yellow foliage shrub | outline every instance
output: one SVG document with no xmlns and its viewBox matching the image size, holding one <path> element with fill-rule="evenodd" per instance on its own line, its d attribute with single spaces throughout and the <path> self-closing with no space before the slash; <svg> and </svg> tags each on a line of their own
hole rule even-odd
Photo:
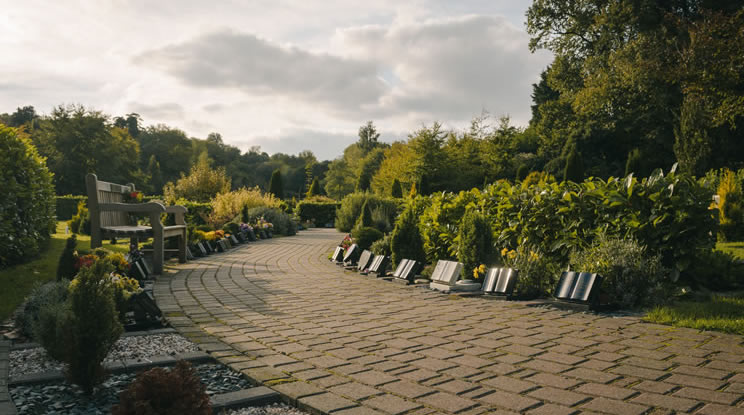
<svg viewBox="0 0 744 415">
<path fill-rule="evenodd" d="M 226 223 L 232 220 L 240 214 L 243 209 L 251 209 L 257 207 L 262 207 L 279 208 L 281 201 L 272 194 L 262 192 L 258 186 L 251 188 L 242 188 L 234 191 L 217 194 L 211 201 L 212 211 L 208 221 L 217 228 L 221 228 Z"/>
</svg>

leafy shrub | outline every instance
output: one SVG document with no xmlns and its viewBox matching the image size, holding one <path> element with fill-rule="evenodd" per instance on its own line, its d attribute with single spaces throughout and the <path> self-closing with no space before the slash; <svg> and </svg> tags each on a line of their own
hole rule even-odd
<svg viewBox="0 0 744 415">
<path fill-rule="evenodd" d="M 290 216 L 284 212 L 275 208 L 265 207 L 257 207 L 247 211 L 247 222 L 251 223 L 262 217 L 273 225 L 274 232 L 280 234 L 288 236 L 295 235 L 297 231 L 297 225 L 292 221 Z"/>
<path fill-rule="evenodd" d="M 36 255 L 54 230 L 56 225 L 55 214 L 55 197 L 51 174 L 46 166 L 45 159 L 40 156 L 28 137 L 14 128 L 6 127 L 0 124 L 0 181 L 2 188 L 2 197 L 0 197 L 0 268 L 22 262 Z"/>
<path fill-rule="evenodd" d="M 269 184 L 269 193 L 278 198 L 279 199 L 283 199 L 284 197 L 283 181 L 280 169 L 276 169 L 272 173 Z"/>
<path fill-rule="evenodd" d="M 356 223 L 355 228 L 371 227 L 373 225 L 372 216 L 370 205 L 368 200 L 366 200 L 362 207 L 361 213 Z"/>
<path fill-rule="evenodd" d="M 370 251 L 376 255 L 380 255 L 391 256 L 392 254 L 391 243 L 392 239 L 391 234 L 385 234 L 382 238 L 378 240 L 371 244 Z"/>
<path fill-rule="evenodd" d="M 418 220 L 420 213 L 425 208 L 427 199 L 423 198 L 418 198 L 409 201 L 406 207 L 398 218 L 391 236 L 391 242 L 392 260 L 395 267 L 403 259 L 410 259 L 422 262 L 426 262 L 426 255 L 423 248 L 423 243 L 418 226 Z"/>
<path fill-rule="evenodd" d="M 69 312 L 62 324 L 65 348 L 64 360 L 67 365 L 67 374 L 72 381 L 80 386 L 87 393 L 91 393 L 94 387 L 104 380 L 104 370 L 101 364 L 123 331 L 115 305 L 113 286 L 110 282 L 109 275 L 114 269 L 112 262 L 100 257 L 91 266 L 81 268 L 76 278 L 69 284 Z"/>
<path fill-rule="evenodd" d="M 718 201 L 717 205 L 719 214 L 719 239 L 726 241 L 738 240 L 742 235 L 742 225 L 744 225 L 744 201 L 742 187 L 737 178 L 735 173 L 728 169 L 724 169 L 721 176 L 717 191 Z"/>
<path fill-rule="evenodd" d="M 269 193 L 264 193 L 258 187 L 250 188 L 244 187 L 238 190 L 217 194 L 211 201 L 212 211 L 209 218 L 209 222 L 216 228 L 219 228 L 226 223 L 235 219 L 244 209 L 249 210 L 258 207 L 266 207 L 279 209 L 281 201 Z"/>
<path fill-rule="evenodd" d="M 476 205 L 482 196 L 478 189 L 474 189 L 468 192 L 459 192 L 459 194 L 447 193 L 436 194 L 430 197 L 430 204 L 419 216 L 419 227 L 425 253 L 429 262 L 434 263 L 441 259 L 453 259 L 457 253 L 457 243 L 455 239 L 459 232 L 459 227 L 468 205 Z"/>
<path fill-rule="evenodd" d="M 15 326 L 22 333 L 29 338 L 38 339 L 36 335 L 36 328 L 38 325 L 40 312 L 46 305 L 64 303 L 67 297 L 67 288 L 69 281 L 61 280 L 63 281 L 51 282 L 38 286 L 33 290 L 24 304 L 22 312 L 17 315 L 15 322 Z"/>
<path fill-rule="evenodd" d="M 391 218 L 395 218 L 397 214 L 398 209 L 390 205 L 378 205 L 373 209 L 371 213 L 372 221 L 373 226 L 384 233 L 388 233 L 392 231 L 394 222 Z"/>
<path fill-rule="evenodd" d="M 315 196 L 319 196 L 321 193 L 321 189 L 317 177 L 314 177 L 312 181 L 310 186 L 306 194 L 306 198 L 311 198 Z"/>
<path fill-rule="evenodd" d="M 64 195 L 62 196 L 56 196 L 56 216 L 57 220 L 67 220 L 71 219 L 73 215 L 77 212 L 78 203 L 82 201 L 87 203 L 87 196 L 81 195 Z"/>
<path fill-rule="evenodd" d="M 90 219 L 86 201 L 79 201 L 77 208 L 77 212 L 73 216 L 69 222 L 70 231 L 76 234 L 81 234 L 90 235 Z"/>
<path fill-rule="evenodd" d="M 206 392 L 206 388 L 194 370 L 188 362 L 180 360 L 171 371 L 163 368 L 154 368 L 139 374 L 126 390 L 120 394 L 120 402 L 112 408 L 112 415 L 181 415 L 186 414 L 205 415 L 212 414 L 209 397 Z"/>
<path fill-rule="evenodd" d="M 574 270 L 584 272 L 596 272 L 603 276 L 602 292 L 607 294 L 610 302 L 616 303 L 625 308 L 631 308 L 665 302 L 666 296 L 664 284 L 671 282 L 669 277 L 670 271 L 662 266 L 659 254 L 649 254 L 646 248 L 633 239 L 622 239 L 601 234 L 587 249 L 574 252 L 570 255 L 570 262 Z"/>
<path fill-rule="evenodd" d="M 744 284 L 744 264 L 738 261 L 736 257 L 729 253 L 716 250 L 703 249 L 696 254 L 695 259 L 688 270 L 682 273 L 680 278 L 684 283 L 689 284 L 694 287 L 705 287 L 712 290 L 720 290 L 733 289 Z"/>
<path fill-rule="evenodd" d="M 354 230 L 353 233 L 354 240 L 359 246 L 361 250 L 369 249 L 373 243 L 383 238 L 384 234 L 375 228 L 371 227 L 362 227 Z"/>
<path fill-rule="evenodd" d="M 489 263 L 492 257 L 493 246 L 490 226 L 484 215 L 480 212 L 474 209 L 467 209 L 462 221 L 456 241 L 457 245 L 457 257 L 458 261 L 463 263 L 463 274 L 466 279 L 473 277 L 473 269 L 479 265 Z"/>
<path fill-rule="evenodd" d="M 66 343 L 68 326 L 65 324 L 71 319 L 70 314 L 70 303 L 60 297 L 46 303 L 39 309 L 38 316 L 38 320 L 33 327 L 33 337 L 38 343 L 42 345 L 48 355 L 54 359 L 60 361 L 64 361 L 68 348 Z M 64 287 L 65 295 L 67 295 L 67 287 Z"/>
<path fill-rule="evenodd" d="M 364 203 L 370 201 L 370 209 L 373 210 L 379 206 L 384 206 L 384 211 L 390 215 L 389 222 L 394 223 L 401 201 L 389 198 L 382 198 L 370 193 L 358 193 L 348 194 L 342 201 L 340 206 L 337 211 L 335 224 L 337 229 L 342 232 L 349 232 L 356 224 L 361 214 Z"/>
<path fill-rule="evenodd" d="M 582 158 L 580 153 L 574 147 L 569 154 L 566 160 L 566 164 L 564 169 L 563 180 L 566 181 L 581 182 L 584 178 L 584 167 Z"/>
<path fill-rule="evenodd" d="M 74 277 L 77 271 L 75 266 L 77 238 L 75 234 L 72 234 L 66 241 L 65 247 L 58 261 L 57 274 L 57 281 L 64 279 L 70 280 Z"/>
<path fill-rule="evenodd" d="M 231 181 L 227 175 L 224 167 L 212 168 L 205 153 L 191 169 L 188 176 L 181 174 L 181 178 L 175 183 L 170 182 L 166 184 L 163 190 L 166 201 L 171 204 L 180 199 L 185 199 L 200 202 L 207 202 L 219 193 L 225 193 L 230 191 Z"/>
<path fill-rule="evenodd" d="M 330 199 L 327 201 L 318 201 L 318 202 L 307 200 L 300 201 L 296 206 L 295 212 L 301 221 L 313 221 L 318 227 L 329 223 L 333 223 L 336 216 L 336 211 L 340 205 L 340 204 Z"/>
<path fill-rule="evenodd" d="M 501 252 L 504 264 L 508 267 L 519 270 L 519 277 L 516 289 L 519 294 L 529 297 L 538 296 L 543 296 L 549 293 L 555 285 L 558 279 L 561 266 L 551 257 L 540 252 L 538 248 L 527 244 L 522 244 L 514 250 L 509 250 L 504 248 Z"/>
<path fill-rule="evenodd" d="M 525 179 L 529 173 L 529 166 L 526 164 L 520 164 L 516 171 L 515 180 L 515 181 L 519 182 Z"/>
</svg>

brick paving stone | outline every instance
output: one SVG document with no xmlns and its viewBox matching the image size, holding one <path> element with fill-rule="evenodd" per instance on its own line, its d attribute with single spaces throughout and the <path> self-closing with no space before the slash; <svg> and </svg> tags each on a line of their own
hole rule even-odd
<svg viewBox="0 0 744 415">
<path fill-rule="evenodd" d="M 473 356 L 462 356 L 453 358 L 446 360 L 455 364 L 465 366 L 477 369 L 480 369 L 494 364 L 495 362 L 477 357 Z"/>
<path fill-rule="evenodd" d="M 357 406 L 355 402 L 349 400 L 331 393 L 324 393 L 322 394 L 305 397 L 298 400 L 298 408 L 303 409 L 310 408 L 321 411 L 323 413 L 330 413 Z"/>
<path fill-rule="evenodd" d="M 696 367 L 684 365 L 676 367 L 672 370 L 672 373 L 703 377 L 714 379 L 725 379 L 732 373 L 727 370 L 721 370 L 703 367 Z M 741 381 L 744 382 L 744 374 L 739 374 L 729 381 L 736 381 L 736 377 L 737 376 L 740 377 Z"/>
<path fill-rule="evenodd" d="M 565 377 L 548 373 L 537 373 L 537 374 L 525 379 L 535 384 L 551 386 L 562 389 L 568 389 L 573 387 L 583 382 L 578 380 Z"/>
<path fill-rule="evenodd" d="M 455 379 L 454 379 L 443 382 L 433 385 L 433 386 L 446 392 L 452 393 L 457 395 L 462 394 L 466 392 L 471 391 L 480 387 L 479 385 L 473 383 Z"/>
<path fill-rule="evenodd" d="M 311 364 L 317 367 L 322 368 L 333 368 L 344 365 L 349 364 L 346 360 L 331 356 L 325 355 L 326 356 L 321 356 L 308 359 L 306 361 Z"/>
<path fill-rule="evenodd" d="M 314 384 L 322 388 L 329 388 L 333 386 L 341 384 L 350 382 L 350 379 L 343 377 L 335 375 L 331 375 L 326 377 L 318 378 L 311 380 L 310 383 Z"/>
<path fill-rule="evenodd" d="M 576 409 L 567 407 L 565 406 L 548 403 L 540 406 L 534 409 L 528 410 L 525 414 L 534 415 L 569 415 L 574 414 L 578 412 Z"/>
<path fill-rule="evenodd" d="M 356 382 L 350 382 L 329 388 L 329 391 L 356 401 L 364 399 L 373 396 L 381 394 L 379 390 L 373 388 Z"/>
<path fill-rule="evenodd" d="M 667 395 L 662 395 L 650 393 L 643 393 L 631 399 L 630 402 L 671 409 L 677 411 L 688 412 L 699 405 L 699 402 L 691 399 L 684 398 Z"/>
<path fill-rule="evenodd" d="M 600 383 L 609 383 L 620 378 L 620 376 L 605 372 L 593 370 L 585 368 L 576 368 L 563 373 L 562 374 L 563 376 L 577 378 L 582 380 Z"/>
<path fill-rule="evenodd" d="M 436 392 L 436 390 L 430 387 L 421 385 L 410 381 L 403 380 L 386 384 L 381 386 L 381 389 L 394 394 L 403 396 L 410 399 L 413 399 Z"/>
<path fill-rule="evenodd" d="M 539 359 L 537 358 L 520 364 L 521 367 L 530 368 L 535 370 L 548 372 L 550 373 L 557 374 L 568 370 L 572 368 L 573 366 L 558 363 Z"/>
<path fill-rule="evenodd" d="M 573 406 L 590 398 L 589 396 L 571 391 L 549 387 L 543 387 L 536 390 L 530 391 L 527 395 L 543 401 L 552 402 L 567 406 Z"/>
<path fill-rule="evenodd" d="M 498 377 L 487 379 L 480 382 L 481 384 L 499 389 L 504 391 L 516 393 L 522 393 L 538 386 L 534 383 L 521 380 L 506 376 L 498 376 Z"/>
<path fill-rule="evenodd" d="M 370 371 L 361 372 L 348 375 L 353 379 L 365 384 L 373 386 L 378 386 L 393 382 L 399 379 L 385 373 L 373 370 L 368 370 Z"/>
<path fill-rule="evenodd" d="M 519 412 L 521 412 L 538 405 L 540 401 L 527 397 L 513 393 L 499 391 L 495 391 L 487 395 L 478 398 L 477 400 L 488 405 L 494 406 Z"/>
<path fill-rule="evenodd" d="M 668 375 L 668 373 L 663 371 L 651 369 L 628 365 L 620 365 L 620 366 L 610 369 L 610 372 L 617 374 L 637 377 L 655 381 L 660 379 Z"/>
<path fill-rule="evenodd" d="M 502 351 L 518 355 L 531 357 L 545 352 L 543 349 L 536 348 L 528 346 L 524 346 L 512 344 L 506 346 L 498 348 Z"/>
<path fill-rule="evenodd" d="M 653 393 L 664 394 L 668 393 L 678 387 L 676 385 L 664 382 L 658 382 L 645 380 L 632 386 L 632 388 L 637 390 L 649 392 Z"/>
<path fill-rule="evenodd" d="M 402 373 L 396 376 L 418 382 L 421 382 L 441 376 L 437 373 L 426 369 L 418 369 Z"/>
<path fill-rule="evenodd" d="M 622 401 L 609 399 L 601 397 L 592 400 L 587 403 L 581 405 L 581 409 L 586 409 L 592 411 L 617 415 L 640 415 L 646 413 L 649 407 L 642 405 L 624 402 Z"/>
<path fill-rule="evenodd" d="M 636 391 L 625 388 L 609 385 L 593 383 L 586 383 L 575 389 L 576 392 L 605 397 L 618 400 L 624 400 L 638 393 Z"/>
<path fill-rule="evenodd" d="M 575 365 L 587 359 L 582 357 L 565 354 L 552 352 L 549 352 L 544 354 L 540 355 L 539 359 L 570 365 Z"/>
<path fill-rule="evenodd" d="M 351 363 L 351 364 L 340 366 L 335 367 L 330 370 L 336 373 L 344 375 L 349 375 L 370 370 L 370 368 L 355 363 Z"/>
<path fill-rule="evenodd" d="M 718 380 L 685 375 L 673 374 L 668 378 L 663 381 L 670 383 L 696 387 L 704 389 L 716 390 L 725 384 L 725 382 Z"/>
<path fill-rule="evenodd" d="M 368 407 L 362 406 L 358 406 L 360 407 L 355 407 L 334 412 L 334 415 L 383 415 L 384 413 L 378 411 Z"/>
<path fill-rule="evenodd" d="M 461 366 L 459 367 L 454 367 L 443 371 L 440 373 L 456 378 L 469 378 L 484 373 L 481 371 L 469 367 Z"/>
<path fill-rule="evenodd" d="M 375 408 L 392 415 L 401 414 L 421 407 L 420 404 L 410 401 L 401 398 L 390 394 L 385 394 L 385 395 L 374 397 L 364 402 L 364 406 L 368 406 Z"/>
<path fill-rule="evenodd" d="M 311 380 L 320 378 L 325 377 L 331 375 L 330 373 L 324 370 L 314 369 L 310 369 L 312 370 L 301 371 L 293 374 L 294 377 L 303 380 Z"/>
<path fill-rule="evenodd" d="M 298 398 L 324 393 L 323 389 L 308 383 L 299 381 L 297 382 L 286 383 L 273 386 L 272 389 L 290 398 L 294 405 Z"/>
<path fill-rule="evenodd" d="M 430 395 L 429 394 L 416 400 L 423 403 L 426 405 L 442 410 L 447 413 L 456 413 L 464 411 L 474 407 L 478 405 L 478 403 L 472 400 L 460 397 L 448 393 L 438 392 Z"/>
<path fill-rule="evenodd" d="M 679 390 L 674 392 L 673 395 L 676 396 L 694 399 L 702 401 L 717 403 L 727 405 L 732 405 L 737 401 L 743 397 L 740 394 L 727 392 L 712 391 L 708 390 L 691 387 L 684 387 Z"/>
<path fill-rule="evenodd" d="M 425 349 L 417 352 L 425 356 L 443 360 L 452 358 L 462 356 L 462 353 L 455 352 L 442 348 L 438 347 L 434 347 L 429 349 Z"/>
<path fill-rule="evenodd" d="M 411 364 L 419 367 L 437 372 L 440 371 L 455 367 L 458 365 L 452 362 L 438 359 L 430 358 L 423 358 L 425 359 L 418 360 L 411 362 Z"/>
<path fill-rule="evenodd" d="M 694 413 L 697 415 L 744 415 L 744 408 L 740 407 L 727 406 L 716 404 L 707 404 L 702 408 Z"/>
</svg>

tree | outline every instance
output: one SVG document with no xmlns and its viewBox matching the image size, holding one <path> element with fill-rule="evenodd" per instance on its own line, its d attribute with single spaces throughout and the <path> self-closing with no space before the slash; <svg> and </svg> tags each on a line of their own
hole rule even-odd
<svg viewBox="0 0 744 415">
<path fill-rule="evenodd" d="M 171 181 L 165 186 L 164 191 L 165 198 L 170 202 L 183 198 L 189 200 L 201 202 L 209 202 L 216 194 L 229 192 L 231 187 L 230 179 L 226 174 L 224 167 L 213 168 L 206 153 L 202 153 L 197 163 L 191 169 L 188 176 L 183 175 L 174 185 Z"/>
<path fill-rule="evenodd" d="M 569 154 L 566 160 L 566 165 L 564 171 L 564 181 L 570 181 L 578 183 L 584 181 L 584 170 L 583 161 L 581 156 L 574 147 Z"/>
<path fill-rule="evenodd" d="M 137 138 L 140 145 L 142 163 L 141 168 L 145 170 L 150 159 L 153 154 L 160 165 L 162 178 L 162 182 L 177 181 L 181 175 L 189 172 L 192 165 L 192 156 L 195 163 L 202 152 L 197 153 L 195 157 L 192 153 L 192 143 L 183 131 L 160 124 L 154 126 L 150 126 L 142 130 Z"/>
<path fill-rule="evenodd" d="M 372 217 L 371 206 L 370 208 L 369 200 L 365 200 L 365 201 L 362 207 L 360 215 L 355 226 L 356 229 L 360 229 L 365 228 L 372 227 L 374 223 Z"/>
<path fill-rule="evenodd" d="M 149 178 L 151 190 L 154 194 L 161 194 L 163 189 L 163 185 L 164 185 L 160 168 L 160 164 L 153 153 L 148 161 L 147 172 Z"/>
<path fill-rule="evenodd" d="M 396 222 L 391 238 L 392 260 L 395 266 L 400 263 L 403 259 L 411 259 L 424 263 L 426 259 L 421 236 L 418 226 L 418 219 L 424 208 L 422 201 L 411 198 Z"/>
<path fill-rule="evenodd" d="M 284 195 L 283 185 L 281 171 L 277 168 L 272 174 L 269 185 L 269 192 L 279 199 L 283 199 Z"/>
<path fill-rule="evenodd" d="M 130 113 L 123 117 L 116 117 L 114 120 L 114 125 L 119 128 L 126 129 L 132 137 L 136 139 L 139 135 L 141 130 L 141 124 L 142 120 L 139 114 L 135 113 Z"/>
<path fill-rule="evenodd" d="M 35 110 L 33 106 L 26 106 L 22 107 L 18 107 L 16 111 L 10 117 L 10 122 L 9 126 L 14 127 L 18 127 L 31 122 L 37 117 Z"/>
<path fill-rule="evenodd" d="M 370 151 L 375 148 L 378 144 L 378 139 L 380 135 L 377 131 L 372 121 L 368 121 L 366 124 L 359 128 L 358 134 L 359 138 L 357 145 L 362 151 L 366 155 Z"/>
<path fill-rule="evenodd" d="M 376 148 L 369 152 L 362 162 L 360 171 L 356 186 L 356 191 L 364 192 L 370 190 L 371 183 L 373 176 L 380 167 L 385 155 L 385 150 L 381 148 Z"/>
<path fill-rule="evenodd" d="M 391 196 L 394 198 L 401 198 L 403 197 L 402 193 L 402 189 L 400 181 L 396 178 L 395 178 L 393 182 L 391 192 Z"/>
<path fill-rule="evenodd" d="M 312 182 L 306 195 L 307 198 L 310 198 L 314 196 L 319 196 L 321 193 L 319 182 L 317 178 L 314 178 Z"/>
</svg>

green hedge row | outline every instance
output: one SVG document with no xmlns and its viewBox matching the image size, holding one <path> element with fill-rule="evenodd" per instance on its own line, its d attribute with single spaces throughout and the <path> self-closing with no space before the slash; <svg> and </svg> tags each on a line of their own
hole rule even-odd
<svg viewBox="0 0 744 415">
<path fill-rule="evenodd" d="M 77 207 L 79 202 L 82 201 L 87 202 L 87 196 L 81 195 L 64 195 L 62 196 L 56 196 L 56 212 L 57 220 L 70 220 L 75 213 L 77 213 Z"/>
<path fill-rule="evenodd" d="M 318 226 L 322 226 L 334 222 L 336 215 L 336 210 L 340 207 L 340 203 L 329 203 L 331 202 L 324 203 L 300 201 L 295 208 L 296 213 L 302 221 L 313 221 Z"/>
</svg>

